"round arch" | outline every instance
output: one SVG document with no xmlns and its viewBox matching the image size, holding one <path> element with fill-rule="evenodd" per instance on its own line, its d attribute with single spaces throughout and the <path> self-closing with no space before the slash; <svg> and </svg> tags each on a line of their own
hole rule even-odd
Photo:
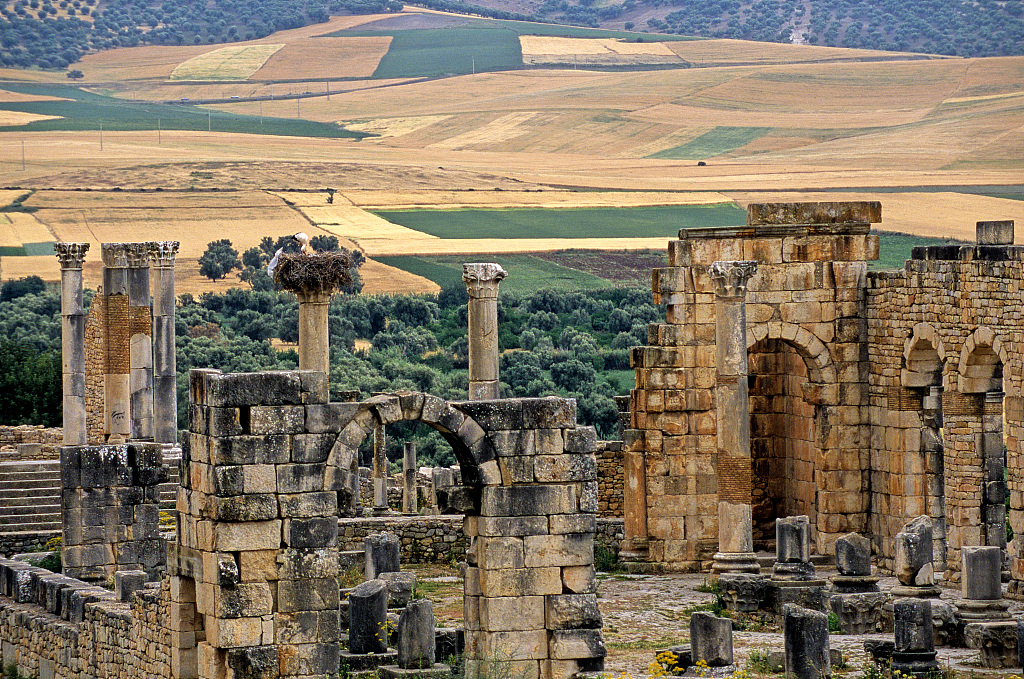
<svg viewBox="0 0 1024 679">
<path fill-rule="evenodd" d="M 808 381 L 819 384 L 834 384 L 837 379 L 837 372 L 828 348 L 815 334 L 796 324 L 770 322 L 753 325 L 747 330 L 747 346 L 748 350 L 761 341 L 767 339 L 775 339 L 782 340 L 793 347 L 804 360 L 808 370 Z"/>
<path fill-rule="evenodd" d="M 964 344 L 960 355 L 958 369 L 958 392 L 963 393 L 978 393 L 1003 390 L 1003 369 L 1008 361 L 1008 354 L 1004 344 L 991 328 L 982 325 L 974 331 Z"/>
<path fill-rule="evenodd" d="M 936 329 L 931 324 L 922 322 L 915 325 L 911 334 L 904 343 L 903 357 L 904 363 L 901 373 L 901 385 L 905 387 L 943 386 L 943 367 L 946 361 L 946 349 Z"/>
</svg>

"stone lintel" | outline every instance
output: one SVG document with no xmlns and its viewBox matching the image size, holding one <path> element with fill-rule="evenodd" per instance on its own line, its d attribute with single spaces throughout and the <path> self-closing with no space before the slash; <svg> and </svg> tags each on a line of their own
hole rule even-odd
<svg viewBox="0 0 1024 679">
<path fill-rule="evenodd" d="M 179 241 L 155 241 L 146 243 L 149 253 L 154 268 L 173 268 L 180 243 Z"/>
<path fill-rule="evenodd" d="M 472 298 L 496 298 L 498 293 L 498 285 L 508 274 L 498 263 L 463 263 L 463 279 L 467 287 L 468 294 Z"/>
<path fill-rule="evenodd" d="M 72 243 L 58 242 L 54 244 L 56 256 L 62 269 L 81 269 L 83 265 L 86 254 L 90 247 L 90 243 L 86 242 L 78 243 Z"/>
<path fill-rule="evenodd" d="M 881 222 L 881 203 L 877 201 L 828 201 L 823 202 L 773 203 L 750 203 L 747 208 L 747 224 L 751 226 L 762 225 L 787 225 L 852 224 L 877 223 Z"/>
<path fill-rule="evenodd" d="M 101 252 L 103 264 L 106 268 L 128 268 L 128 243 L 101 243 Z"/>
<path fill-rule="evenodd" d="M 923 246 L 913 247 L 911 256 L 912 260 L 941 261 L 1024 261 L 1024 245 L 973 245 L 951 244 L 949 245 Z"/>
<path fill-rule="evenodd" d="M 860 223 L 826 224 L 794 224 L 737 226 L 679 229 L 679 240 L 704 240 L 774 238 L 798 238 L 812 236 L 867 235 L 870 231 L 870 222 Z"/>
</svg>

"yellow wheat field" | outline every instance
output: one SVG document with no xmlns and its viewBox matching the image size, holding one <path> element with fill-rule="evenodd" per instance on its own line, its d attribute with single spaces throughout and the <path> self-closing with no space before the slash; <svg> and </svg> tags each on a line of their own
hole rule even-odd
<svg viewBox="0 0 1024 679">
<path fill-rule="evenodd" d="M 520 41 L 524 64 L 533 65 L 575 63 L 580 64 L 649 64 L 682 63 L 682 59 L 668 48 L 664 43 L 656 42 L 631 43 L 611 38 L 602 38 L 590 39 L 549 36 L 525 36 L 520 36 Z"/>
<path fill-rule="evenodd" d="M 430 126 L 447 120 L 451 116 L 439 115 L 427 116 L 403 117 L 382 118 L 363 122 L 345 122 L 344 126 L 350 130 L 370 133 L 377 136 L 366 139 L 369 142 L 378 142 L 389 138 L 403 136 L 413 133 Z"/>
<path fill-rule="evenodd" d="M 243 80 L 248 78 L 261 68 L 270 57 L 284 46 L 284 44 L 259 44 L 240 46 L 234 45 L 220 48 L 192 58 L 182 63 L 173 70 L 170 76 L 171 80 Z"/>
<path fill-rule="evenodd" d="M 435 294 L 440 291 L 440 286 L 428 279 L 368 258 L 360 268 L 360 277 L 363 282 L 363 294 L 385 294 L 422 293 Z"/>
<path fill-rule="evenodd" d="M 61 116 L 55 116 L 43 115 L 17 111 L 0 110 L 0 126 L 19 126 L 28 124 L 32 122 L 43 120 L 57 119 Z"/>
<path fill-rule="evenodd" d="M 31 102 L 44 101 L 64 101 L 67 99 L 45 95 L 31 94 L 0 89 L 0 102 L 5 103 Z"/>
<path fill-rule="evenodd" d="M 765 43 L 731 39 L 707 39 L 709 40 L 675 41 L 664 43 L 673 53 L 698 66 L 759 64 L 779 64 L 821 61 L 852 61 L 856 60 L 904 58 L 905 54 L 872 50 L 775 43 Z"/>
<path fill-rule="evenodd" d="M 263 80 L 338 77 L 371 77 L 380 60 L 388 52 L 392 36 L 369 36 L 365 37 L 321 37 L 304 39 L 286 45 L 267 59 L 263 65 L 250 76 L 254 79 Z"/>
<path fill-rule="evenodd" d="M 522 239 L 414 239 L 403 240 L 381 239 L 353 239 L 368 256 L 415 255 L 501 254 L 560 251 L 567 248 L 599 250 L 633 250 L 664 249 L 669 239 L 660 238 L 582 238 L 574 239 L 552 238 Z"/>
<path fill-rule="evenodd" d="M 0 213 L 0 246 L 18 246 L 28 243 L 52 242 L 54 238 L 49 229 L 32 214 L 11 212 L 12 213 Z"/>
<path fill-rule="evenodd" d="M 340 196 L 365 209 L 395 210 L 408 209 L 454 209 L 480 207 L 487 208 L 567 208 L 636 207 L 658 205 L 695 205 L 714 204 L 731 201 L 724 194 L 716 192 L 580 192 L 554 189 L 541 191 L 370 191 L 345 190 L 335 196 L 336 203 Z"/>
</svg>

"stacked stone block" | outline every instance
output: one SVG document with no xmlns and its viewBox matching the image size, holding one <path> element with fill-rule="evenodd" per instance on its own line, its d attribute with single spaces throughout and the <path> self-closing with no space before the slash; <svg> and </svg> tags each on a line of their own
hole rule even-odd
<svg viewBox="0 0 1024 679">
<path fill-rule="evenodd" d="M 636 373 L 636 388 L 631 395 L 632 428 L 625 432 L 624 481 L 626 532 L 623 556 L 682 569 L 707 560 L 718 546 L 718 504 L 721 492 L 716 427 L 715 289 L 706 269 L 716 261 L 755 260 L 759 266 L 747 289 L 747 348 L 759 355 L 778 351 L 782 343 L 802 361 L 808 379 L 797 393 L 779 394 L 800 404 L 771 410 L 781 416 L 791 412 L 804 427 L 813 429 L 801 454 L 772 459 L 753 447 L 752 487 L 782 484 L 778 494 L 762 503 L 779 514 L 754 518 L 764 524 L 782 515 L 810 513 L 815 551 L 825 551 L 840 534 L 867 529 L 868 433 L 860 408 L 866 403 L 867 362 L 864 354 L 866 261 L 878 258 L 878 238 L 869 233 L 870 224 L 881 220 L 879 203 L 751 204 L 747 227 L 680 230 L 679 240 L 669 242 L 669 266 L 653 271 L 654 302 L 667 304 L 666 323 L 650 325 L 649 346 L 632 349 L 631 361 Z M 817 495 L 796 504 L 786 479 L 813 480 Z M 756 381 L 749 395 L 754 405 L 764 396 Z"/>
<path fill-rule="evenodd" d="M 118 570 L 143 570 L 150 579 L 158 579 L 166 560 L 165 541 L 159 536 L 159 484 L 166 480 L 166 471 L 163 466 L 161 447 L 155 444 L 123 444 L 114 446 L 65 446 L 61 450 L 62 522 L 64 573 L 79 579 L 105 582 Z"/>
<path fill-rule="evenodd" d="M 963 545 L 1005 545 L 1005 521 L 1024 531 L 1024 472 L 1019 464 L 1020 442 L 1024 427 L 1024 408 L 1021 404 L 1022 346 L 1020 339 L 1023 246 L 1012 245 L 1013 222 L 979 222 L 977 244 L 919 247 L 901 271 L 873 272 L 868 278 L 868 334 L 866 342 L 870 368 L 871 467 L 874 508 L 871 528 L 885 565 L 892 562 L 890 539 L 909 518 L 923 513 L 931 517 L 937 529 L 936 543 L 948 549 L 935 552 L 951 581 L 958 579 Z M 1013 578 L 1009 591 L 1019 593 L 1024 574 L 1019 545 L 1009 545 Z M 1010 516 L 1005 518 L 1005 493 L 1010 492 Z M 1003 445 L 1010 465 L 1004 469 Z"/>
</svg>

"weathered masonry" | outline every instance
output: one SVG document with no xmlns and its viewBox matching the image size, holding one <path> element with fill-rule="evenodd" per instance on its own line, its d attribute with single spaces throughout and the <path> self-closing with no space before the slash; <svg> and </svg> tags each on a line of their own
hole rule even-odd
<svg viewBox="0 0 1024 679">
<path fill-rule="evenodd" d="M 809 515 L 813 550 L 827 554 L 838 537 L 851 531 L 871 535 L 884 564 L 891 558 L 891 539 L 909 519 L 925 513 L 936 522 L 936 567 L 958 572 L 961 545 L 1005 545 L 1004 470 L 1009 483 L 1011 525 L 1024 531 L 1024 463 L 1019 458 L 1024 406 L 1021 395 L 1023 247 L 1013 245 L 1013 222 L 980 222 L 977 245 L 918 248 L 900 272 L 867 272 L 867 261 L 878 258 L 878 239 L 869 229 L 882 218 L 879 203 L 751 204 L 746 228 L 686 229 L 669 246 L 669 267 L 653 271 L 654 299 L 667 305 L 667 323 L 650 326 L 650 345 L 632 350 L 636 377 L 624 455 L 625 557 L 677 569 L 719 560 L 721 550 L 739 559 L 736 546 L 720 550 L 719 516 L 724 507 L 750 505 L 752 546 L 763 549 L 772 538 L 775 518 Z M 719 316 L 744 285 L 746 373 L 721 365 L 723 327 L 741 327 Z M 737 272 L 747 260 L 757 265 L 724 294 L 722 271 Z M 1024 565 L 1014 544 L 1008 545 L 1015 582 L 1024 581 Z M 739 435 L 748 421 L 750 434 L 746 450 Z M 748 405 L 743 407 L 739 384 L 746 387 Z M 742 525 L 742 512 L 728 515 Z"/>
</svg>

